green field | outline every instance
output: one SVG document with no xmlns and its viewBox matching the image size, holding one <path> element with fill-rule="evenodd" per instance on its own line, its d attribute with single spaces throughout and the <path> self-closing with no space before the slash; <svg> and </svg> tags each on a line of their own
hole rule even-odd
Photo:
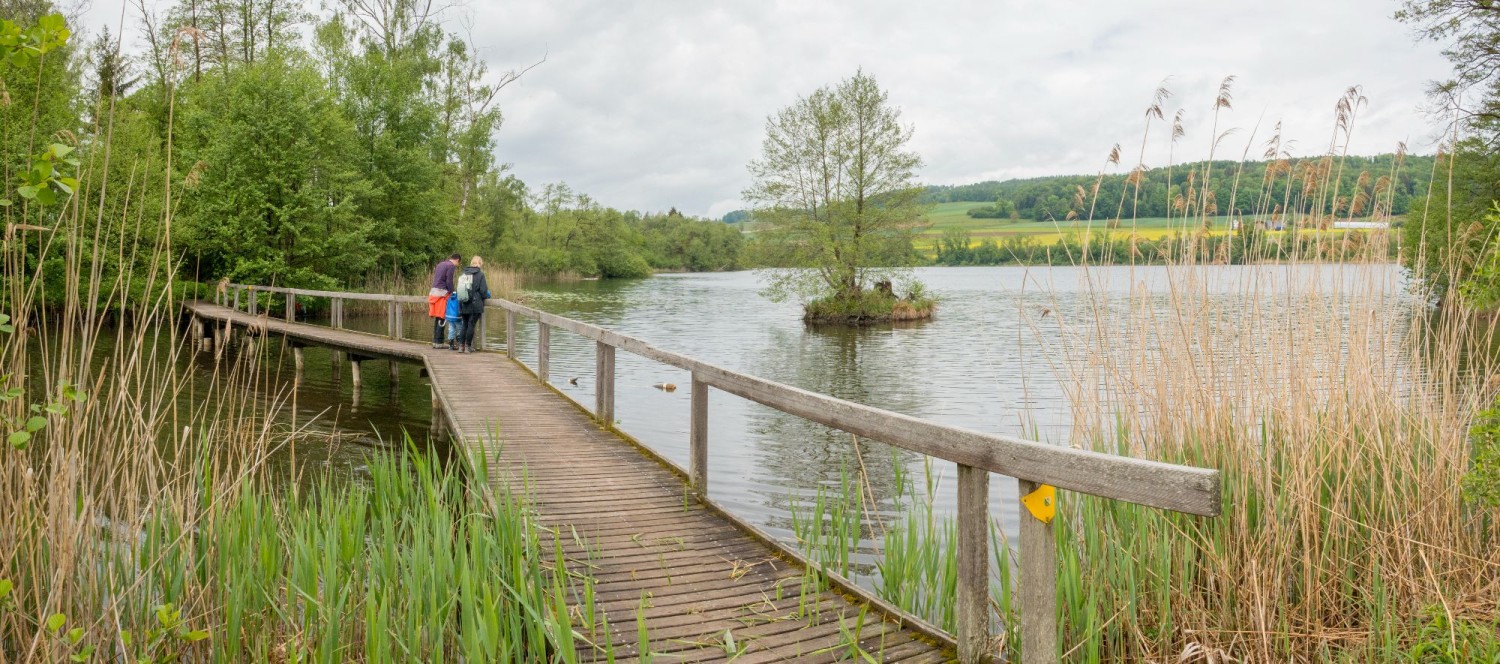
<svg viewBox="0 0 1500 664">
<path fill-rule="evenodd" d="M 976 202 L 937 203 L 925 216 L 932 225 L 921 232 L 925 236 L 941 236 L 946 230 L 955 229 L 969 232 L 973 238 L 998 237 L 1013 235 L 1053 235 L 1086 230 L 1103 230 L 1105 226 L 1105 214 L 1099 214 L 1094 221 L 1077 220 L 1062 222 L 1024 220 L 1014 221 L 999 219 L 978 219 L 969 217 L 966 211 L 989 204 Z M 1186 223 L 1181 219 L 1156 217 L 1122 221 L 1121 226 L 1126 229 L 1133 228 L 1145 235 L 1154 237 L 1189 228 L 1196 228 L 1200 220 L 1196 218 Z M 1228 216 L 1219 216 L 1214 218 L 1216 230 L 1228 230 Z"/>
<path fill-rule="evenodd" d="M 976 202 L 936 203 L 925 216 L 931 225 L 921 232 L 916 243 L 918 250 L 934 252 L 938 238 L 948 230 L 961 230 L 970 234 L 971 247 L 984 240 L 1020 236 L 1030 237 L 1039 242 L 1049 243 L 1067 235 L 1081 232 L 1106 230 L 1106 221 L 1102 213 L 1097 220 L 1048 221 L 989 219 L 972 218 L 967 215 L 968 210 L 989 204 Z M 1144 239 L 1158 239 L 1196 226 L 1202 221 L 1195 219 L 1185 224 L 1182 219 L 1170 219 L 1157 217 L 1121 221 L 1121 231 L 1133 230 Z M 1214 217 L 1215 227 L 1213 232 L 1222 233 L 1229 232 L 1227 216 Z"/>
</svg>

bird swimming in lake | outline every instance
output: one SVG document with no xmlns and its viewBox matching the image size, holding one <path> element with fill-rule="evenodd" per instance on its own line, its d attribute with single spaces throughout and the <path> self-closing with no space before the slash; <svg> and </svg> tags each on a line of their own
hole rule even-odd
<svg viewBox="0 0 1500 664">
<path fill-rule="evenodd" d="M 568 382 L 572 385 L 577 386 L 579 378 L 575 377 L 571 378 Z"/>
<path fill-rule="evenodd" d="M 674 392 L 678 386 L 672 383 L 659 383 L 653 385 L 654 388 L 668 392 Z"/>
</svg>

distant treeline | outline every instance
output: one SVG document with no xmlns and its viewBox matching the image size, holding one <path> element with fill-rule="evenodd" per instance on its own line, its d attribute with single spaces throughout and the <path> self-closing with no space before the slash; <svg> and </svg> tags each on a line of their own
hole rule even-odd
<svg viewBox="0 0 1500 664">
<path fill-rule="evenodd" d="M 740 269 L 743 240 L 738 226 L 683 215 L 673 208 L 666 213 L 647 214 L 604 207 L 585 195 L 576 194 L 565 184 L 547 185 L 535 196 L 528 195 L 525 184 L 510 178 L 506 196 L 487 216 L 484 238 L 480 245 L 492 248 L 496 261 L 525 272 L 546 275 L 566 273 L 605 277 L 641 277 L 656 271 L 712 271 Z"/>
<path fill-rule="evenodd" d="M 1288 213 L 1350 215 L 1357 217 L 1404 215 L 1413 198 L 1426 195 L 1434 157 L 1390 154 L 1366 157 L 1286 159 L 1240 163 L 1232 161 L 1199 162 L 1106 175 L 1071 175 L 983 182 L 965 185 L 928 187 L 922 199 L 929 203 L 966 202 L 992 203 L 970 212 L 973 217 L 1048 221 L 1180 217 L 1186 214 L 1237 215 Z M 1302 195 L 1315 190 L 1325 195 Z M 1204 181 L 1211 182 L 1206 191 L 1201 188 Z"/>
<path fill-rule="evenodd" d="M 1047 243 L 1028 236 L 1010 236 L 999 240 L 985 239 L 974 245 L 967 233 L 950 231 L 939 240 L 933 264 L 952 266 L 1113 264 L 1118 265 L 1166 264 L 1187 262 L 1233 264 L 1295 260 L 1319 260 L 1327 262 L 1355 262 L 1376 259 L 1396 259 L 1398 250 L 1397 236 L 1389 232 L 1364 230 L 1285 233 L 1270 233 L 1246 226 L 1233 234 L 1183 233 L 1157 239 L 1147 239 L 1131 233 L 1101 232 L 1069 234 Z"/>
</svg>

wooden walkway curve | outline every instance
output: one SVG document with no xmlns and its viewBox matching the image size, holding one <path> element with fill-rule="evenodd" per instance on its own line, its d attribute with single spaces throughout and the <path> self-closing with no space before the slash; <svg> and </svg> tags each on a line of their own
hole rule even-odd
<svg viewBox="0 0 1500 664">
<path fill-rule="evenodd" d="M 636 615 L 643 602 L 653 661 L 830 662 L 848 658 L 845 632 L 866 612 L 859 646 L 881 661 L 921 663 L 954 661 L 953 641 L 928 626 L 868 605 L 840 592 L 825 591 L 808 598 L 798 597 L 804 569 L 783 551 L 733 518 L 700 501 L 679 472 L 607 428 L 503 353 L 458 354 L 421 343 L 255 315 L 200 301 L 185 305 L 192 316 L 361 356 L 424 364 L 429 375 L 438 411 L 456 440 L 485 454 L 493 483 L 525 474 L 542 523 L 561 532 L 570 561 L 596 579 L 596 604 L 609 619 L 616 661 L 637 659 Z M 744 649 L 735 656 L 725 649 L 726 632 Z M 573 531 L 587 544 L 588 552 L 574 543 Z"/>
</svg>

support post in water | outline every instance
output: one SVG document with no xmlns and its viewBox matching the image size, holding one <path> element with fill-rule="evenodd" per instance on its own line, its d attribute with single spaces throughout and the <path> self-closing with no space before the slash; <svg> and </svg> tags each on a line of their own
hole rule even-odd
<svg viewBox="0 0 1500 664">
<path fill-rule="evenodd" d="M 690 480 L 696 495 L 705 500 L 708 494 L 708 386 L 695 372 L 691 380 L 690 467 Z"/>
<path fill-rule="evenodd" d="M 304 349 L 300 346 L 294 345 L 292 349 L 295 369 L 294 378 L 294 384 L 299 384 L 303 381 L 304 375 Z"/>
<path fill-rule="evenodd" d="M 615 348 L 603 342 L 596 342 L 596 358 L 595 413 L 597 420 L 608 428 L 613 427 L 614 420 Z"/>
<path fill-rule="evenodd" d="M 352 383 L 356 398 L 362 386 L 362 372 L 361 374 L 362 359 L 351 356 L 351 367 Z"/>
<path fill-rule="evenodd" d="M 538 320 L 538 349 L 537 372 L 539 378 L 543 384 L 549 382 L 550 360 L 550 326 Z"/>
<path fill-rule="evenodd" d="M 439 397 L 436 388 L 431 388 L 431 419 L 430 430 L 432 438 L 437 439 L 441 439 L 447 437 L 447 417 L 440 398 Z"/>
<path fill-rule="evenodd" d="M 515 313 L 507 308 L 506 313 L 506 353 L 508 358 L 515 359 L 516 355 L 515 346 L 516 340 Z"/>
<path fill-rule="evenodd" d="M 392 359 L 388 361 L 389 367 L 389 381 L 391 394 L 398 393 L 399 379 L 399 361 Z"/>
<path fill-rule="evenodd" d="M 1057 569 L 1055 543 L 1050 517 L 1045 522 L 1025 508 L 1020 511 L 1020 539 L 1018 589 L 1021 623 L 1022 663 L 1027 664 L 1057 661 L 1056 579 Z M 1025 497 L 1042 488 L 1040 483 L 1018 479 L 1019 496 Z M 1048 497 L 1054 504 L 1047 506 L 1055 509 L 1055 497 Z"/>
<path fill-rule="evenodd" d="M 990 661 L 989 646 L 989 617 L 988 492 L 989 477 L 988 471 L 959 463 L 957 493 L 957 538 L 956 637 L 959 661 L 966 664 Z"/>
</svg>

